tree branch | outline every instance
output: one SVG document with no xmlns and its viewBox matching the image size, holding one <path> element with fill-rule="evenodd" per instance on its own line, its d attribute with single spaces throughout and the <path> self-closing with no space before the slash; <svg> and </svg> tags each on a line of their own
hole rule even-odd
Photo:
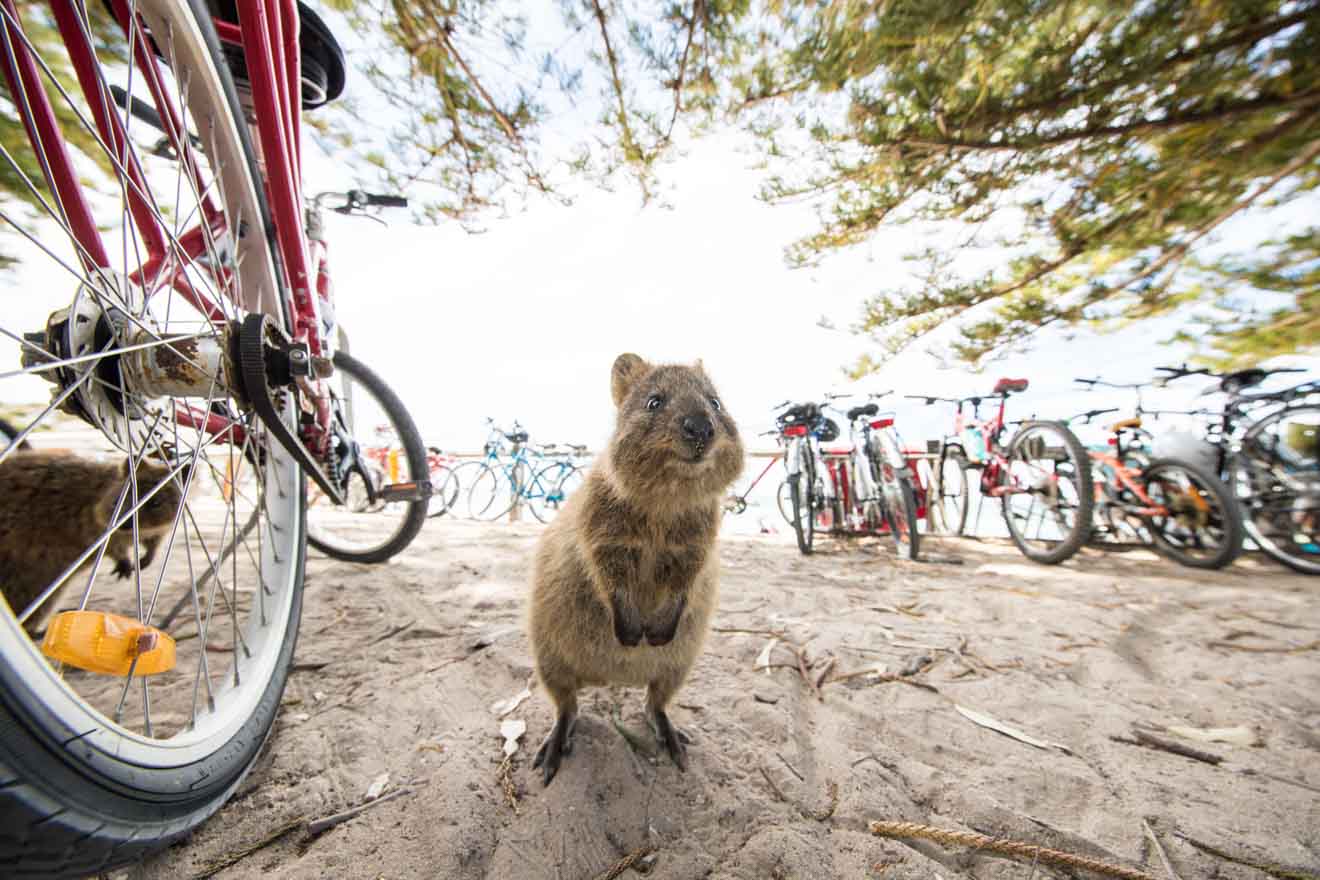
<svg viewBox="0 0 1320 880">
<path fill-rule="evenodd" d="M 693 10 L 688 29 L 686 42 L 680 59 L 675 83 L 673 87 L 674 95 L 674 104 L 672 116 L 665 135 L 665 142 L 669 141 L 678 116 L 681 109 L 682 91 L 684 83 L 686 67 L 698 20 L 704 16 L 705 8 L 705 0 L 695 0 Z"/>
<path fill-rule="evenodd" d="M 1313 89 L 1293 95 L 1269 95 L 1212 109 L 1167 115 L 1159 119 L 1144 119 L 1118 125 L 1093 126 L 1046 136 L 1013 141 L 972 140 L 957 138 L 936 139 L 904 137 L 878 138 L 873 143 L 878 146 L 883 145 L 989 152 L 1000 151 L 1021 152 L 1083 140 L 1152 131 L 1223 120 L 1272 109 L 1297 106 L 1310 107 L 1320 104 L 1320 89 Z"/>
</svg>

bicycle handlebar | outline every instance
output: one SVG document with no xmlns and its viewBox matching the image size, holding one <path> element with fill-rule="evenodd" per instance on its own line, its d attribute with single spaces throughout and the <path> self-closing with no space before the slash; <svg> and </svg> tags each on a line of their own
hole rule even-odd
<svg viewBox="0 0 1320 880">
<path fill-rule="evenodd" d="M 1070 422 L 1080 419 L 1089 424 L 1095 417 L 1110 413 L 1118 412 L 1120 408 L 1095 409 L 1084 412 L 1068 417 L 1065 421 Z"/>
<path fill-rule="evenodd" d="M 1120 389 L 1140 389 L 1148 387 L 1149 383 L 1114 383 L 1098 378 L 1085 378 L 1075 377 L 1073 381 L 1093 388 L 1098 387 L 1106 387 Z"/>
</svg>

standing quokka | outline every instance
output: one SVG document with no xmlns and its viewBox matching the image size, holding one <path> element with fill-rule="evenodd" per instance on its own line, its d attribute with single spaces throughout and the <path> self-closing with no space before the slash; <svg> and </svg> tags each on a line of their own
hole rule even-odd
<svg viewBox="0 0 1320 880">
<path fill-rule="evenodd" d="M 102 462 L 60 451 L 17 451 L 0 463 L 0 589 L 15 615 L 19 614 L 108 529 L 115 516 L 116 505 L 129 478 L 129 461 Z M 183 495 L 172 479 L 142 504 L 137 514 L 137 536 L 142 548 L 136 559 L 140 569 L 146 569 L 172 525 Z M 134 573 L 133 520 L 129 519 L 108 537 L 105 557 L 114 562 L 112 573 L 123 579 Z M 135 471 L 139 497 L 144 497 L 170 476 L 169 466 L 143 460 Z M 36 636 L 57 604 L 60 595 L 74 579 L 74 574 L 24 622 L 29 635 Z M 120 516 L 132 509 L 131 488 L 120 510 Z"/>
<path fill-rule="evenodd" d="M 685 736 L 672 725 L 665 711 L 700 652 L 717 601 L 718 567 L 716 544 L 723 495 L 742 470 L 744 454 L 738 431 L 701 365 L 651 365 L 635 354 L 622 354 L 614 362 L 610 384 L 618 420 L 608 448 L 591 469 L 585 483 L 546 530 L 537 548 L 530 607 L 530 637 L 537 673 L 555 705 L 558 718 L 533 761 L 548 785 L 571 748 L 577 710 L 577 691 L 584 686 L 620 684 L 647 687 L 647 717 L 659 741 L 681 770 L 686 767 Z"/>
</svg>

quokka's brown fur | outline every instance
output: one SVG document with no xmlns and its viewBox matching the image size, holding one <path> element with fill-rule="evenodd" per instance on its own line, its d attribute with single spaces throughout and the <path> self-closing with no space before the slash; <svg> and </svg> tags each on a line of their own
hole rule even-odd
<svg viewBox="0 0 1320 880">
<path fill-rule="evenodd" d="M 16 616 L 38 597 L 54 580 L 105 532 L 115 517 L 115 507 L 129 478 L 129 461 L 103 462 L 64 452 L 37 450 L 15 452 L 0 464 L 0 590 Z M 142 548 L 136 561 L 142 570 L 150 564 L 161 541 L 172 526 L 182 495 L 172 480 L 142 504 L 137 516 L 137 533 Z M 133 522 L 130 518 L 108 538 L 105 556 L 114 562 L 113 574 L 125 579 L 134 572 Z M 135 471 L 139 498 L 143 497 L 169 476 L 169 468 L 159 463 L 143 461 Z M 69 584 L 75 580 L 76 572 L 24 622 L 29 635 L 37 636 Z M 130 488 L 120 509 L 120 517 L 133 508 Z M 84 567 L 96 558 L 93 553 Z"/>
<path fill-rule="evenodd" d="M 715 547 L 724 493 L 743 469 L 743 449 L 735 423 L 724 409 L 702 365 L 651 365 L 635 354 L 623 354 L 614 362 L 611 385 L 618 421 L 608 447 L 541 539 L 536 554 L 530 609 L 530 636 L 537 672 L 557 710 L 556 723 L 534 760 L 548 785 L 571 748 L 577 709 L 577 691 L 584 686 L 618 684 L 647 687 L 647 716 L 660 741 L 681 769 L 685 764 L 685 737 L 671 725 L 665 710 L 699 655 L 717 602 L 718 561 Z"/>
</svg>

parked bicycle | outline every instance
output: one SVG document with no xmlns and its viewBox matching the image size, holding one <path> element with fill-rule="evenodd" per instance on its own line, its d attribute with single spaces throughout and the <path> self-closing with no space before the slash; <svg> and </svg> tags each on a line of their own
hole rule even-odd
<svg viewBox="0 0 1320 880">
<path fill-rule="evenodd" d="M 1089 450 L 1094 478 L 1094 527 L 1113 536 L 1129 536 L 1184 565 L 1197 568 L 1221 568 L 1232 562 L 1241 551 L 1243 539 L 1242 517 L 1237 504 L 1226 486 L 1216 476 L 1188 462 L 1172 458 L 1149 459 L 1151 435 L 1143 426 L 1143 418 L 1133 417 L 1110 424 L 1108 446 Z M 1113 408 L 1086 411 L 1068 420 L 1090 422 L 1093 418 L 1118 411 Z"/>
<path fill-rule="evenodd" d="M 1320 382 L 1307 381 L 1281 390 L 1250 392 L 1271 376 L 1304 372 L 1295 368 L 1258 368 L 1222 373 L 1184 366 L 1159 368 L 1164 382 L 1197 375 L 1217 380 L 1211 389 L 1227 396 L 1208 438 L 1200 438 L 1190 454 L 1199 454 L 1208 469 L 1230 485 L 1241 509 L 1246 534 L 1267 554 L 1298 572 L 1320 575 Z"/>
<path fill-rule="evenodd" d="M 899 558 L 916 559 L 919 551 L 918 508 L 914 486 L 915 477 L 910 470 L 895 428 L 893 414 L 880 417 L 878 404 L 871 402 L 848 410 L 845 415 L 850 427 L 851 448 L 848 456 L 832 466 L 844 514 L 841 520 L 865 531 L 889 533 Z M 889 392 L 867 395 L 875 399 L 887 396 Z"/>
<path fill-rule="evenodd" d="M 1058 421 L 1024 420 L 1007 439 L 1006 405 L 1009 397 L 1030 387 L 1027 379 L 999 379 L 991 394 L 999 401 L 995 415 L 981 420 L 979 410 L 983 397 L 952 399 L 957 407 L 954 433 L 942 440 L 936 490 L 944 523 L 961 533 L 965 526 L 968 503 L 968 471 L 979 470 L 981 497 L 1000 500 L 1002 514 L 1012 540 L 1026 557 L 1045 564 L 1056 564 L 1072 556 L 1087 541 L 1091 528 L 1094 491 L 1088 454 L 1076 436 Z M 972 409 L 970 419 L 963 412 L 968 403 Z M 925 398 L 930 403 L 946 399 L 933 397 Z"/>
<path fill-rule="evenodd" d="M 792 512 L 792 523 L 800 552 L 806 555 L 813 553 L 818 518 L 823 518 L 826 529 L 833 528 L 836 506 L 832 484 L 826 477 L 826 469 L 821 453 L 820 442 L 829 442 L 838 437 L 838 425 L 823 415 L 819 404 L 811 402 L 796 404 L 785 402 L 773 408 L 780 414 L 776 418 L 776 425 L 784 440 L 786 478 Z"/>
<path fill-rule="evenodd" d="M 415 535 L 427 506 L 425 455 L 404 407 L 339 341 L 321 210 L 351 214 L 407 204 L 401 197 L 354 192 L 307 201 L 299 163 L 302 114 L 338 96 L 344 85 L 343 53 L 313 11 L 290 0 L 237 0 L 214 9 L 198 0 L 0 4 L 0 70 L 7 88 L 6 114 L 25 147 L 8 138 L 0 160 L 17 196 L 0 209 L 13 234 L 4 247 L 26 289 L 9 298 L 0 325 L 6 368 L 0 374 L 0 400 L 24 399 L 34 376 L 50 380 L 52 402 L 17 433 L 19 443 L 60 411 L 77 416 L 134 465 L 153 462 L 167 474 L 153 485 L 139 484 L 130 466 L 108 523 L 30 605 L 0 616 L 0 816 L 11 833 L 0 839 L 0 863 L 37 865 L 49 877 L 106 872 L 190 833 L 233 793 L 262 750 L 280 704 L 298 630 L 309 525 L 306 483 L 341 505 L 356 491 L 407 506 L 409 513 L 370 546 L 325 530 L 311 540 L 341 557 L 376 562 L 400 551 Z M 141 511 L 168 486 L 184 499 L 148 570 L 135 552 L 122 582 L 101 562 L 112 536 L 137 533 Z M 353 404 L 368 398 L 382 408 L 408 453 L 407 478 L 381 486 L 369 478 L 359 431 L 380 420 L 355 417 Z M 126 655 L 99 673 L 77 665 L 92 631 L 119 626 Z M 49 602 L 81 610 L 82 631 L 64 611 L 50 620 L 44 654 L 21 627 Z M 150 645 L 177 645 L 169 665 Z M 14 444 L 0 450 L 0 460 L 19 455 Z"/>
</svg>

